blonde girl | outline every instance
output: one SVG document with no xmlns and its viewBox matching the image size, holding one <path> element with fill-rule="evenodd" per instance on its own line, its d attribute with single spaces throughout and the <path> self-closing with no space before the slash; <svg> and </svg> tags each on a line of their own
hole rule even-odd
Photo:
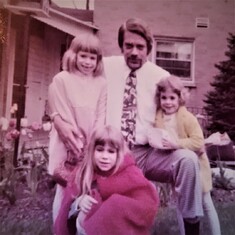
<svg viewBox="0 0 235 235">
<path fill-rule="evenodd" d="M 108 147 L 108 152 L 114 155 L 114 159 L 115 159 L 114 163 L 106 167 L 108 169 L 103 169 L 103 172 L 113 174 L 118 170 L 123 161 L 125 155 L 127 155 L 129 151 L 124 142 L 122 137 L 121 132 L 117 131 L 114 127 L 109 126 L 105 126 L 96 129 L 91 136 L 90 143 L 87 150 L 87 157 L 85 158 L 81 172 L 82 178 L 81 184 L 82 194 L 89 194 L 91 191 L 91 187 L 95 172 L 102 171 L 97 164 L 95 152 L 101 152 L 105 151 L 104 147 Z"/>
<path fill-rule="evenodd" d="M 166 130 L 171 138 L 162 138 L 162 144 L 163 148 L 170 149 L 175 149 L 186 148 L 195 151 L 198 156 L 200 166 L 200 170 L 202 189 L 203 210 L 208 219 L 212 235 L 221 235 L 220 227 L 217 213 L 214 206 L 210 193 L 212 186 L 212 180 L 211 171 L 208 159 L 204 149 L 204 139 L 202 130 L 196 117 L 186 109 L 185 104 L 188 94 L 188 93 L 184 87 L 180 78 L 175 76 L 170 76 L 165 79 L 161 80 L 157 86 L 156 99 L 158 110 L 157 109 L 155 127 Z M 188 234 L 186 223 L 184 227 L 181 221 L 181 234 Z M 154 145 L 154 136 L 150 136 L 149 141 L 151 145 Z M 192 230 L 190 234 L 194 234 Z"/>
<path fill-rule="evenodd" d="M 54 122 L 53 128 L 50 134 L 49 151 L 49 173 L 53 175 L 55 171 L 67 157 L 67 152 L 76 157 L 80 156 L 80 151 L 84 138 L 88 139 L 92 131 L 95 126 L 103 125 L 105 121 L 106 103 L 106 82 L 103 76 L 103 71 L 102 52 L 100 42 L 97 36 L 91 33 L 88 33 L 79 35 L 73 39 L 68 49 L 65 53 L 62 60 L 62 71 L 55 75 L 52 82 L 49 87 L 49 103 L 51 111 L 51 117 Z M 53 219 L 54 223 L 58 223 L 60 214 L 61 205 L 64 195 L 65 188 L 58 184 L 53 205 Z M 59 229 L 54 233 L 58 234 L 66 235 L 66 231 Z M 84 131 L 80 132 L 81 128 Z M 73 140 L 68 142 L 68 139 Z"/>
<path fill-rule="evenodd" d="M 140 235 L 149 234 L 149 230 L 153 222 L 158 206 L 158 199 L 155 188 L 143 175 L 140 169 L 136 166 L 133 158 L 128 151 L 121 133 L 112 126 L 104 126 L 95 130 L 92 135 L 88 147 L 88 151 L 83 164 L 82 171 L 80 171 L 78 183 L 81 182 L 81 194 L 75 201 L 76 208 L 80 211 L 77 220 L 77 234 L 110 234 L 114 235 L 127 234 L 131 234 Z"/>
</svg>

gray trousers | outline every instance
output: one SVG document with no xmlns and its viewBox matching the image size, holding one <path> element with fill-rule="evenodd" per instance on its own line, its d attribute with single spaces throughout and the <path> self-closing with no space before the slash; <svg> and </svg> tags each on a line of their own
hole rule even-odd
<svg viewBox="0 0 235 235">
<path fill-rule="evenodd" d="M 198 156 L 192 151 L 186 149 L 170 150 L 159 150 L 155 149 L 148 145 L 137 145 L 133 147 L 132 151 L 136 159 L 137 165 L 142 169 L 144 174 L 149 180 L 154 181 L 166 183 L 170 183 L 173 187 L 176 197 L 177 208 L 181 214 L 184 219 L 193 219 L 197 217 L 203 216 L 202 201 L 202 190 L 199 173 L 199 167 Z"/>
</svg>

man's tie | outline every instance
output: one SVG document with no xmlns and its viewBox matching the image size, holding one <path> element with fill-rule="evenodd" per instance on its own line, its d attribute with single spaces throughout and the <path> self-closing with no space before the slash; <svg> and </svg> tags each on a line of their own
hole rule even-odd
<svg viewBox="0 0 235 235">
<path fill-rule="evenodd" d="M 137 82 L 136 75 L 134 71 L 131 71 L 126 81 L 126 83 L 124 93 L 123 106 L 121 122 L 121 130 L 124 137 L 130 149 L 131 149 L 135 141 L 135 131 L 136 119 L 137 107 L 136 90 L 136 86 Z"/>
</svg>

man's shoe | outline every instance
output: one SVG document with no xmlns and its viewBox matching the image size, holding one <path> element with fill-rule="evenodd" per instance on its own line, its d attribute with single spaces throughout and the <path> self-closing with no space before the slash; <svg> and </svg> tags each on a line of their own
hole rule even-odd
<svg viewBox="0 0 235 235">
<path fill-rule="evenodd" d="M 190 223 L 185 220 L 184 219 L 185 234 L 186 235 L 199 235 L 200 231 L 200 223 L 199 221 L 195 223 Z"/>
</svg>

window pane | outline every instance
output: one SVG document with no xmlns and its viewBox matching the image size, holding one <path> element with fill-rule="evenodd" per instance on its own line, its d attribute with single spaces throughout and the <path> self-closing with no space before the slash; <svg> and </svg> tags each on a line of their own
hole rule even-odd
<svg viewBox="0 0 235 235">
<path fill-rule="evenodd" d="M 163 60 L 157 59 L 156 62 L 156 64 L 165 69 L 169 72 L 177 76 L 184 77 L 190 77 L 191 75 L 191 62 L 187 61 L 168 60 Z"/>
<path fill-rule="evenodd" d="M 172 58 L 176 58 L 176 54 L 171 52 L 165 52 L 157 51 L 157 58 L 170 58 L 168 59 Z"/>
<path fill-rule="evenodd" d="M 177 47 L 178 59 L 181 60 L 191 60 L 191 58 L 192 44 L 190 43 L 176 43 Z"/>
<path fill-rule="evenodd" d="M 191 59 L 192 43 L 176 42 L 172 42 L 168 43 L 164 42 L 157 42 L 157 46 L 156 57 L 167 58 L 175 58 L 181 60 L 189 60 Z"/>
<path fill-rule="evenodd" d="M 191 74 L 191 70 L 192 48 L 193 44 L 190 42 L 168 41 L 162 41 L 162 40 L 156 42 L 156 64 L 165 69 L 171 73 L 182 78 L 182 80 L 188 81 L 192 81 Z"/>
</svg>

